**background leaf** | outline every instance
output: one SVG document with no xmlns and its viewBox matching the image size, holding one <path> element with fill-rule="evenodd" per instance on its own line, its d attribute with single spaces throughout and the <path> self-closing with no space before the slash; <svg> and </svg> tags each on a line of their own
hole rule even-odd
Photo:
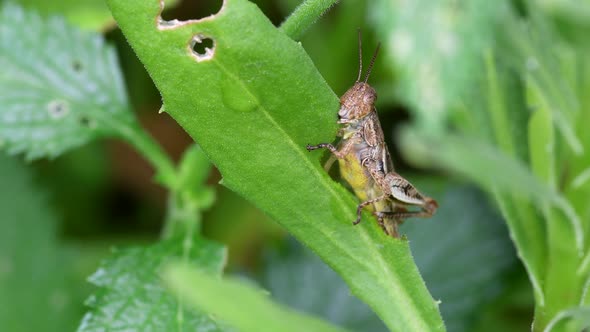
<svg viewBox="0 0 590 332">
<path fill-rule="evenodd" d="M 378 1 L 375 5 L 370 7 L 370 13 L 375 22 L 377 33 L 384 44 L 384 52 L 390 66 L 401 77 L 396 87 L 399 98 L 407 104 L 416 115 L 416 125 L 436 134 L 442 133 L 447 120 L 449 107 L 454 106 L 459 102 L 458 96 L 465 94 L 474 83 L 473 72 L 477 70 L 480 52 L 491 44 L 496 19 L 506 8 L 507 3 L 502 1 L 493 3 L 485 0 L 478 0 L 460 3 L 452 0 L 432 1 L 427 0 L 407 1 Z"/>
<path fill-rule="evenodd" d="M 570 327 L 574 327 L 576 330 L 581 331 L 590 327 L 590 307 L 586 306 L 582 306 L 573 308 L 560 311 L 555 317 L 547 326 L 543 332 L 549 332 L 554 331 L 559 324 L 563 324 L 565 320 L 566 322 L 570 319 Z"/>
<path fill-rule="evenodd" d="M 281 331 L 290 332 L 301 331 L 328 332 L 344 332 L 344 330 L 331 326 L 315 318 L 299 314 L 270 301 L 268 297 L 260 290 L 236 280 L 222 280 L 211 276 L 185 265 L 173 264 L 166 269 L 164 275 L 169 287 L 180 297 L 195 307 L 200 307 L 217 316 L 222 317 L 244 332 L 268 332 Z"/>
<path fill-rule="evenodd" d="M 42 194 L 32 180 L 30 172 L 19 162 L 0 153 L 0 182 L 3 188 L 0 192 L 0 210 L 3 214 L 0 218 L 0 295 L 0 325 L 3 330 L 16 332 L 39 331 L 69 331 L 74 329 L 76 321 L 81 314 L 82 287 L 77 283 L 64 250 L 59 245 L 56 233 L 56 220 L 48 204 L 46 195 Z"/>
<path fill-rule="evenodd" d="M 162 94 L 166 110 L 200 145 L 223 175 L 223 184 L 245 197 L 278 221 L 296 237 L 317 253 L 349 283 L 352 292 L 370 305 L 392 330 L 440 330 L 444 329 L 436 304 L 429 295 L 412 260 L 407 242 L 389 238 L 381 231 L 372 218 L 365 217 L 365 222 L 357 227 L 351 227 L 357 203 L 352 195 L 330 179 L 318 163 L 320 153 L 309 154 L 305 150 L 305 144 L 332 141 L 335 135 L 338 100 L 319 75 L 301 46 L 279 32 L 255 6 L 245 1 L 235 0 L 226 1 L 219 14 L 204 20 L 188 22 L 161 22 L 158 17 L 160 9 L 157 1 L 122 1 L 110 0 L 109 5 L 119 25 L 151 75 Z M 203 49 L 203 39 L 210 39 L 211 44 L 209 52 Z"/>
<path fill-rule="evenodd" d="M 124 88 L 114 50 L 105 45 L 101 36 L 88 32 L 82 32 L 65 23 L 61 18 L 43 19 L 35 13 L 26 12 L 10 2 L 1 5 L 0 22 L 0 65 L 3 69 L 0 75 L 0 104 L 0 147 L 12 154 L 24 153 L 29 160 L 44 157 L 55 157 L 70 149 L 81 145 L 92 139 L 108 135 L 124 134 L 122 127 L 131 127 L 136 124 L 133 115 L 129 112 Z"/>
<path fill-rule="evenodd" d="M 18 0 L 17 2 L 25 8 L 46 14 L 60 14 L 64 16 L 70 24 L 84 29 L 97 30 L 101 30 L 107 28 L 115 23 L 109 10 L 103 0 L 64 0 L 54 1 L 32 0 Z M 167 6 L 174 6 L 178 1 L 176 0 L 164 0 Z"/>
<path fill-rule="evenodd" d="M 164 265 L 184 258 L 186 263 L 196 266 L 210 274 L 219 275 L 225 263 L 225 251 L 222 246 L 200 238 L 195 238 L 185 245 L 182 239 L 163 240 L 149 247 L 127 249 L 114 252 L 113 256 L 103 262 L 97 272 L 89 280 L 100 288 L 86 303 L 92 308 L 85 316 L 78 331 L 101 331 L 117 329 L 132 331 L 231 331 L 226 326 L 203 312 L 187 310 L 177 298 L 169 294 L 161 284 L 159 273 Z"/>
</svg>

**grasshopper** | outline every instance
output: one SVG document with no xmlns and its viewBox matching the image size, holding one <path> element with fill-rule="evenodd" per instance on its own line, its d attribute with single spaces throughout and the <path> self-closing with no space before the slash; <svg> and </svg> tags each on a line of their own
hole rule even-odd
<svg viewBox="0 0 590 332">
<path fill-rule="evenodd" d="M 380 225 L 387 235 L 399 237 L 398 227 L 406 218 L 415 217 L 431 217 L 439 206 L 435 200 L 420 193 L 411 183 L 395 172 L 389 151 L 384 141 L 383 133 L 374 104 L 377 97 L 376 92 L 367 82 L 380 47 L 378 46 L 371 60 L 365 79 L 361 82 L 362 70 L 362 53 L 361 36 L 359 30 L 359 70 L 356 82 L 340 99 L 341 106 L 338 113 L 339 118 L 338 123 L 343 125 L 339 131 L 338 136 L 340 140 L 337 147 L 329 143 L 321 143 L 317 145 L 307 145 L 307 151 L 323 148 L 327 149 L 338 159 L 341 176 L 352 188 L 358 198 L 362 201 L 357 207 L 355 225 L 360 223 L 362 211 L 365 207 L 369 208 L 377 218 Z M 408 207 L 416 207 L 420 209 L 411 211 Z"/>
</svg>

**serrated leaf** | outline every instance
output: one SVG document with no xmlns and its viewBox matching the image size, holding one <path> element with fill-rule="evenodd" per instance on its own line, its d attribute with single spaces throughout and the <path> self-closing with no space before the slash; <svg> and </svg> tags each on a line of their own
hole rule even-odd
<svg viewBox="0 0 590 332">
<path fill-rule="evenodd" d="M 305 144 L 333 141 L 337 128 L 338 99 L 320 76 L 301 46 L 277 30 L 255 5 L 243 0 L 227 0 L 217 15 L 202 20 L 185 22 L 162 21 L 159 15 L 161 9 L 157 0 L 108 0 L 109 5 L 119 25 L 161 92 L 167 112 L 196 140 L 223 175 L 223 184 L 242 195 L 275 219 L 320 256 L 347 281 L 353 293 L 369 304 L 392 330 L 443 330 L 444 326 L 435 303 L 428 293 L 413 262 L 407 242 L 388 238 L 367 213 L 361 226 L 352 227 L 357 203 L 352 195 L 328 176 L 319 164 L 320 153 L 307 153 Z M 209 51 L 193 51 L 193 46 L 208 37 L 213 43 Z"/>
<path fill-rule="evenodd" d="M 134 123 L 134 118 L 128 109 L 126 95 L 114 50 L 105 44 L 102 36 L 89 32 L 83 32 L 65 23 L 62 18 L 45 19 L 32 12 L 27 12 L 14 4 L 6 3 L 1 6 L 0 21 L 0 92 L 0 147 L 12 154 L 25 153 L 28 159 L 57 156 L 65 151 L 83 144 L 94 138 L 121 133 L 121 127 Z"/>
<path fill-rule="evenodd" d="M 86 302 L 92 309 L 85 316 L 78 330 L 79 332 L 120 330 L 131 331 L 230 331 L 226 326 L 203 312 L 186 309 L 178 299 L 167 292 L 161 283 L 160 273 L 163 266 L 173 261 L 183 260 L 188 264 L 196 266 L 210 274 L 219 275 L 224 266 L 226 253 L 223 247 L 215 243 L 199 238 L 195 238 L 187 244 L 181 239 L 173 239 L 160 242 L 149 247 L 141 247 L 114 251 L 112 256 L 103 262 L 97 272 L 88 279 L 100 289 Z"/>
<path fill-rule="evenodd" d="M 184 264 L 176 264 L 170 266 L 164 271 L 164 276 L 167 283 L 172 290 L 189 304 L 197 308 L 204 308 L 209 312 L 226 320 L 241 331 L 248 332 L 273 332 L 277 331 L 288 332 L 308 331 L 321 332 L 343 332 L 347 331 L 331 325 L 316 318 L 298 313 L 272 302 L 264 292 L 258 289 L 237 280 L 226 279 L 224 280 L 211 276 Z"/>
<path fill-rule="evenodd" d="M 56 220 L 47 203 L 47 199 L 32 182 L 31 175 L 20 162 L 0 154 L 0 182 L 2 186 L 0 193 L 0 264 L 0 325 L 2 330 L 14 332 L 43 331 L 72 331 L 79 317 L 79 311 L 82 298 L 79 285 L 73 281 L 64 254 L 60 247 L 56 237 Z"/>
</svg>

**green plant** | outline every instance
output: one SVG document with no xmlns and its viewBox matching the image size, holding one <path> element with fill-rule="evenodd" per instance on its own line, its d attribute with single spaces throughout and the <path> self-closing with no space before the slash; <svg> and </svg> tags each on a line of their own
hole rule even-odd
<svg viewBox="0 0 590 332">
<path fill-rule="evenodd" d="M 27 159 L 53 158 L 97 138 L 113 137 L 125 140 L 156 169 L 156 181 L 168 191 L 168 203 L 161 239 L 155 244 L 115 251 L 89 280 L 97 286 L 78 331 L 93 331 L 121 328 L 132 330 L 218 330 L 270 331 L 283 330 L 335 331 L 344 329 L 272 302 L 264 292 L 242 282 L 220 278 L 227 258 L 225 247 L 201 236 L 201 214 L 215 202 L 215 190 L 205 184 L 213 162 L 222 175 L 224 186 L 241 195 L 269 215 L 337 272 L 355 296 L 367 303 L 391 331 L 445 331 L 438 303 L 430 294 L 415 264 L 412 252 L 433 295 L 443 300 L 442 311 L 449 329 L 468 330 L 467 318 L 476 314 L 486 291 L 463 311 L 444 308 L 446 303 L 494 283 L 514 257 L 500 227 L 487 225 L 473 226 L 466 221 L 495 220 L 487 207 L 469 191 L 437 190 L 444 197 L 436 224 L 408 225 L 405 232 L 416 244 L 386 236 L 367 213 L 360 225 L 352 227 L 357 200 L 323 170 L 319 155 L 305 152 L 306 143 L 332 141 L 337 130 L 338 99 L 324 80 L 297 39 L 336 1 L 306 1 L 277 29 L 255 5 L 245 0 L 227 0 L 215 16 L 191 22 L 161 20 L 162 5 L 156 0 L 106 0 L 115 20 L 158 88 L 163 100 L 161 111 L 173 117 L 198 144 L 187 150 L 176 166 L 140 125 L 131 111 L 113 49 L 104 45 L 100 36 L 72 28 L 59 18 L 46 20 L 13 4 L 3 4 L 0 25 L 0 63 L 5 70 L 0 75 L 0 146 L 10 154 L 24 154 Z M 399 141 L 408 158 L 425 166 L 436 166 L 472 179 L 494 199 L 507 222 L 513 242 L 531 280 L 535 301 L 534 330 L 575 330 L 587 325 L 590 279 L 590 211 L 585 204 L 590 186 L 587 169 L 590 135 L 584 130 L 590 104 L 585 93 L 590 74 L 585 56 L 587 46 L 578 34 L 587 29 L 585 17 L 564 0 L 554 7 L 532 1 L 495 3 L 479 0 L 460 5 L 451 0 L 435 2 L 425 0 L 393 5 L 388 1 L 367 5 L 378 37 L 385 42 L 384 67 L 399 75 L 398 90 L 383 88 L 384 99 L 400 99 L 414 113 L 413 125 L 403 127 Z M 439 264 L 459 251 L 475 254 L 451 264 Z M 437 278 L 449 283 L 458 279 L 462 284 L 448 291 Z M 343 17 L 356 9 L 356 4 L 343 4 Z M 498 256 L 490 255 L 487 243 L 497 244 Z M 434 250 L 439 256 L 436 261 L 426 259 Z M 12 29 L 25 21 L 28 29 Z M 92 26 L 110 23 L 104 17 Z M 356 27 L 348 27 L 353 42 Z M 3 266 L 0 254 L 0 287 Z M 45 52 L 31 53 L 37 47 Z"/>
</svg>

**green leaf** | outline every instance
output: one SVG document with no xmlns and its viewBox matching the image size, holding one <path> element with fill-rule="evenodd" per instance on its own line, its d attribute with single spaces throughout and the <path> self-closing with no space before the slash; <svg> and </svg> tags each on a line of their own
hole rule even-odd
<svg viewBox="0 0 590 332">
<path fill-rule="evenodd" d="M 345 331 L 315 318 L 291 311 L 269 300 L 268 296 L 261 290 L 236 280 L 221 280 L 182 264 L 175 264 L 168 267 L 164 272 L 164 278 L 171 289 L 180 297 L 195 308 L 202 308 L 211 313 L 226 320 L 241 331 L 248 332 L 274 332 L 278 331 L 287 332 L 305 331 L 324 332 L 341 332 Z"/>
<path fill-rule="evenodd" d="M 543 104 L 543 100 L 538 95 L 539 91 L 532 88 L 527 88 L 527 101 L 534 110 L 530 117 L 528 132 L 529 137 L 528 141 L 530 152 L 530 161 L 531 169 L 537 177 L 552 188 L 556 188 L 555 159 L 555 143 L 553 123 L 551 117 L 551 112 L 547 105 Z"/>
<path fill-rule="evenodd" d="M 441 301 L 441 311 L 449 331 L 471 331 L 472 323 L 480 316 L 482 307 L 491 301 L 504 288 L 506 271 L 516 263 L 516 256 L 505 226 L 497 212 L 490 206 L 482 193 L 472 188 L 461 186 L 447 186 L 442 190 L 433 190 L 434 181 L 420 181 L 419 187 L 442 198 L 440 207 L 432 218 L 418 222 L 409 222 L 402 225 L 402 230 L 411 240 L 412 253 L 429 288 L 435 297 Z M 300 310 L 323 317 L 334 323 L 355 331 L 383 331 L 382 322 L 355 298 L 350 296 L 348 289 L 338 276 L 314 256 L 300 248 L 289 246 L 287 253 L 273 255 L 264 269 L 262 283 L 275 300 Z"/>
<path fill-rule="evenodd" d="M 179 185 L 177 189 L 178 193 L 187 196 L 186 199 L 191 201 L 199 209 L 206 209 L 212 205 L 214 198 L 214 191 L 207 186 L 206 181 L 210 173 L 212 166 L 207 157 L 198 145 L 195 144 L 187 149 L 183 156 L 178 168 L 178 181 Z"/>
<path fill-rule="evenodd" d="M 280 29 L 289 36 L 294 39 L 300 39 L 302 35 L 317 19 L 328 11 L 339 0 L 306 0 L 298 6 L 285 22 L 282 23 Z"/>
<path fill-rule="evenodd" d="M 114 22 L 113 18 L 104 2 L 99 0 L 69 0 L 51 1 L 29 0 L 19 0 L 18 3 L 22 6 L 30 10 L 34 10 L 40 13 L 58 14 L 64 16 L 70 24 L 86 29 L 97 30 L 103 29 Z"/>
<path fill-rule="evenodd" d="M 12 154 L 25 153 L 27 158 L 55 157 L 68 150 L 81 145 L 95 138 L 118 133 L 123 135 L 121 126 L 128 127 L 134 124 L 134 118 L 128 109 L 126 95 L 114 50 L 105 45 L 102 37 L 94 33 L 82 32 L 67 24 L 60 18 L 43 19 L 34 13 L 27 12 L 12 3 L 1 5 L 0 23 L 0 77 L 0 147 Z"/>
<path fill-rule="evenodd" d="M 563 43 L 554 37 L 554 32 L 536 11 L 533 5 L 531 11 L 531 18 L 527 21 L 522 21 L 516 18 L 506 21 L 504 33 L 509 41 L 507 46 L 505 58 L 512 63 L 521 73 L 526 75 L 530 88 L 536 90 L 540 103 L 551 111 L 553 121 L 558 131 L 564 138 L 568 147 L 577 155 L 584 153 L 582 144 L 574 129 L 574 121 L 580 112 L 580 106 L 575 96 L 575 91 L 567 79 L 567 75 L 561 66 L 563 61 Z"/>
<path fill-rule="evenodd" d="M 582 331 L 590 327 L 590 306 L 581 306 L 560 311 L 549 323 L 543 331 L 544 332 L 550 332 L 554 330 L 558 324 L 562 324 L 565 319 L 565 321 L 570 320 L 576 324 L 575 327 L 571 326 L 573 330 L 578 331 Z"/>
<path fill-rule="evenodd" d="M 46 196 L 34 185 L 29 171 L 19 162 L 0 153 L 0 182 L 2 186 L 0 193 L 0 210 L 3 214 L 0 218 L 0 295 L 0 321 L 3 330 L 14 332 L 41 331 L 72 331 L 79 317 L 80 304 L 83 297 L 81 293 L 80 280 L 74 280 L 63 250 L 59 245 L 56 234 L 56 219 L 48 205 Z"/>
<path fill-rule="evenodd" d="M 412 260 L 407 241 L 391 239 L 384 234 L 373 219 L 366 215 L 361 225 L 353 227 L 357 202 L 349 192 L 329 178 L 319 163 L 320 153 L 305 152 L 305 144 L 332 141 L 337 131 L 336 116 L 338 108 L 338 99 L 321 78 L 301 46 L 277 30 L 255 5 L 243 0 L 227 0 L 219 14 L 199 21 L 185 22 L 164 22 L 159 17 L 160 8 L 157 0 L 108 0 L 109 5 L 120 27 L 159 88 L 167 111 L 196 140 L 223 175 L 223 184 L 245 197 L 280 223 L 297 238 L 313 250 L 346 280 L 352 292 L 371 306 L 391 330 L 439 331 L 444 329 L 436 304 L 427 291 Z M 200 41 L 208 38 L 214 43 L 210 50 L 192 51 L 192 44 L 202 47 Z"/>
<path fill-rule="evenodd" d="M 504 286 L 503 277 L 509 267 L 513 266 L 516 261 L 516 256 L 505 226 L 500 217 L 486 201 L 486 197 L 473 188 L 463 187 L 449 187 L 444 190 L 443 198 L 435 216 L 429 219 L 414 223 L 406 223 L 402 228 L 412 240 L 411 244 L 412 252 L 423 276 L 433 296 L 441 301 L 441 311 L 449 331 L 471 331 L 472 322 L 480 316 L 482 306 L 491 300 Z"/>
<path fill-rule="evenodd" d="M 18 0 L 18 3 L 26 8 L 38 11 L 40 13 L 60 14 L 66 17 L 68 22 L 73 25 L 84 29 L 97 30 L 102 30 L 115 23 L 108 8 L 103 0 L 66 0 L 54 1 L 32 0 Z M 177 3 L 177 0 L 165 0 L 167 6 L 171 6 Z"/>
<path fill-rule="evenodd" d="M 87 302 L 91 309 L 85 316 L 77 331 L 92 331 L 129 330 L 134 331 L 229 331 L 227 327 L 201 311 L 188 311 L 176 297 L 169 294 L 162 285 L 159 274 L 164 265 L 172 261 L 184 260 L 187 264 L 192 264 L 211 274 L 220 275 L 225 263 L 226 251 L 221 245 L 199 238 L 195 238 L 186 243 L 179 238 L 160 242 L 149 247 L 140 247 L 115 251 L 111 257 L 103 262 L 98 270 L 89 280 L 99 288 Z"/>
<path fill-rule="evenodd" d="M 384 42 L 384 50 L 391 66 L 400 74 L 399 97 L 414 108 L 419 125 L 436 134 L 441 133 L 445 126 L 448 109 L 459 101 L 458 97 L 462 96 L 475 86 L 473 73 L 477 71 L 482 50 L 490 46 L 497 19 L 506 9 L 507 2 L 492 2 L 485 0 L 478 0 L 459 3 L 453 0 L 431 1 L 427 0 L 405 1 L 389 1 L 383 0 L 370 7 L 380 39 Z"/>
</svg>

